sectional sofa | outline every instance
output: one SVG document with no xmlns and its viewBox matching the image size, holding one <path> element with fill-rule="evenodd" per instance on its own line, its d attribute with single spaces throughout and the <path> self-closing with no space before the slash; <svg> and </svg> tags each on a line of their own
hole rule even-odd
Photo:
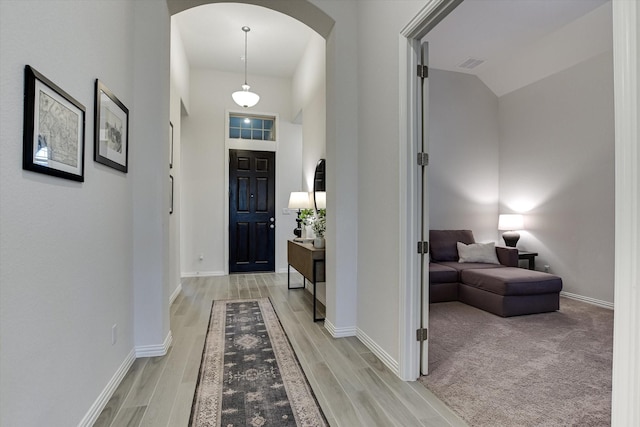
<svg viewBox="0 0 640 427">
<path fill-rule="evenodd" d="M 559 295 L 562 288 L 562 279 L 557 276 L 542 272 L 518 268 L 518 252 L 516 248 L 497 247 L 492 243 L 484 244 L 475 242 L 472 230 L 430 230 L 429 298 L 431 303 L 450 301 L 459 301 L 503 317 L 555 311 L 559 309 Z"/>
</svg>

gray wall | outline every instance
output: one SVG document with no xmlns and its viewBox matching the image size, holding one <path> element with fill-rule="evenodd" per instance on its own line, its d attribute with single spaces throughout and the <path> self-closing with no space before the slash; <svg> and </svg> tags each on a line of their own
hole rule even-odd
<svg viewBox="0 0 640 427">
<path fill-rule="evenodd" d="M 232 100 L 231 95 L 242 81 L 242 75 L 206 69 L 192 69 L 191 73 L 190 114 L 182 119 L 182 153 L 181 233 L 182 247 L 182 276 L 213 275 L 222 275 L 227 267 L 225 257 L 225 230 L 228 226 L 225 214 L 228 208 L 228 189 L 225 185 L 226 133 L 226 111 L 243 112 Z M 296 225 L 294 214 L 284 214 L 282 209 L 287 207 L 290 191 L 302 191 L 302 126 L 291 122 L 291 81 L 287 79 L 258 76 L 249 76 L 253 87 L 261 96 L 260 103 L 249 112 L 255 114 L 278 115 L 276 170 L 276 270 L 286 271 L 286 240 L 294 237 L 292 232 Z M 258 142 L 241 148 L 257 150 L 261 144 L 267 146 L 272 144 Z M 201 253 L 205 259 L 198 260 Z"/>
<path fill-rule="evenodd" d="M 472 228 L 478 241 L 493 241 L 504 244 L 497 229 L 497 214 L 517 212 L 525 214 L 525 228 L 518 243 L 520 249 L 539 252 L 535 267 L 540 270 L 549 265 L 550 271 L 563 277 L 564 291 L 581 299 L 609 306 L 613 303 L 614 188 L 613 73 L 611 51 L 498 98 L 477 77 L 434 69 L 430 79 L 430 136 L 429 205 L 431 229 Z"/>
<path fill-rule="evenodd" d="M 168 306 L 164 243 L 166 187 L 167 150 L 157 150 L 168 137 L 168 12 L 164 1 L 4 1 L 0 1 L 1 98 L 0 103 L 0 236 L 0 426 L 78 425 L 119 369 L 133 361 L 135 346 L 161 345 L 168 334 Z M 22 148 L 24 67 L 28 63 L 86 106 L 85 145 L 85 183 L 79 183 L 26 171 L 21 168 Z M 93 162 L 94 84 L 96 77 L 103 81 L 130 110 L 129 173 L 125 174 Z M 117 344 L 111 345 L 112 325 L 117 324 Z M 142 301 L 133 299 L 137 291 L 145 296 Z M 142 187 L 147 196 L 137 197 Z"/>
<path fill-rule="evenodd" d="M 429 229 L 471 229 L 478 242 L 497 241 L 497 232 L 499 185 L 499 151 L 498 98 L 477 77 L 467 74 L 431 69 L 429 87 L 429 144 L 430 164 L 428 168 Z"/>
<path fill-rule="evenodd" d="M 401 95 L 406 89 L 399 84 L 404 65 L 400 63 L 402 45 L 398 34 L 424 6 L 425 1 L 357 1 L 356 22 L 341 22 L 357 30 L 357 46 L 353 49 L 345 44 L 346 54 L 358 59 L 353 69 L 358 71 L 354 84 L 357 89 L 357 129 L 351 141 L 343 133 L 338 140 L 339 145 L 355 144 L 357 156 L 349 156 L 339 159 L 344 170 L 357 169 L 356 187 L 346 195 L 357 200 L 357 334 L 393 370 L 401 355 L 399 334 L 401 318 L 405 314 L 400 307 L 406 302 L 401 299 L 400 283 L 404 260 L 400 258 L 401 240 L 400 233 L 405 233 L 400 224 L 405 213 L 399 208 L 402 189 L 400 185 L 401 173 L 405 173 L 402 152 L 408 142 L 398 138 L 406 123 L 400 123 Z M 344 180 L 338 181 L 340 189 L 347 188 L 354 183 Z M 356 230 L 338 230 L 339 234 L 352 235 Z M 341 120 L 350 120 L 346 114 Z M 343 213 L 339 205 L 336 212 Z"/>
<path fill-rule="evenodd" d="M 513 210 L 525 213 L 525 228 L 518 247 L 541 253 L 536 264 L 539 270 L 547 263 L 552 271 L 564 279 L 564 291 L 601 301 L 613 303 L 614 233 L 614 144 L 613 77 L 612 54 L 608 52 L 569 69 L 558 73 L 500 98 L 499 105 L 500 135 L 500 199 L 502 208 L 505 212 Z"/>
</svg>

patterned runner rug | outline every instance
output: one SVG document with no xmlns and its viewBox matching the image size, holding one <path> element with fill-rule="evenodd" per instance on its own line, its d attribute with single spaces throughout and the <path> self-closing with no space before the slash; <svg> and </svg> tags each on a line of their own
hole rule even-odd
<svg viewBox="0 0 640 427">
<path fill-rule="evenodd" d="M 197 385 L 191 412 L 190 426 L 254 427 L 269 426 L 324 426 L 328 425 L 294 353 L 286 335 L 268 298 L 214 301 L 204 348 Z"/>
</svg>

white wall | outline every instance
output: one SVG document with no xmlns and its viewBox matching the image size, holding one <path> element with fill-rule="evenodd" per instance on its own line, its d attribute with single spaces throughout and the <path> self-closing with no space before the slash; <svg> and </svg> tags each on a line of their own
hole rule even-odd
<svg viewBox="0 0 640 427">
<path fill-rule="evenodd" d="M 477 242 L 495 241 L 500 244 L 504 244 L 497 234 L 499 185 L 499 150 L 498 99 L 477 77 L 467 74 L 431 69 L 429 79 L 429 147 L 430 163 L 428 169 L 428 188 L 430 229 L 472 229 Z"/>
<path fill-rule="evenodd" d="M 392 367 L 397 364 L 400 352 L 400 314 L 399 303 L 400 287 L 398 279 L 401 266 L 399 231 L 401 214 L 399 207 L 401 189 L 399 184 L 400 174 L 400 144 L 408 144 L 399 140 L 400 129 L 407 124 L 399 122 L 400 112 L 400 92 L 407 90 L 399 85 L 401 68 L 400 61 L 400 30 L 412 20 L 424 5 L 424 1 L 376 1 L 372 2 L 358 2 L 357 38 L 358 78 L 358 131 L 357 162 L 351 167 L 357 167 L 357 190 L 351 197 L 358 197 L 358 271 L 358 304 L 357 319 L 358 335 L 379 351 L 379 355 Z M 340 144 L 347 142 L 340 138 Z"/>
<path fill-rule="evenodd" d="M 551 271 L 563 277 L 564 291 L 605 302 L 613 303 L 614 219 L 614 162 L 613 77 L 612 54 L 608 52 L 502 97 L 499 101 L 500 139 L 500 198 L 503 211 L 525 212 L 525 231 L 521 233 L 520 248 L 540 252 L 536 267 L 541 270 L 545 264 L 550 265 Z"/>
<path fill-rule="evenodd" d="M 224 231 L 228 224 L 225 217 L 228 201 L 228 190 L 225 186 L 225 164 L 226 154 L 225 145 L 225 111 L 241 111 L 231 98 L 231 93 L 238 89 L 243 80 L 243 75 L 203 69 L 191 69 L 190 113 L 182 122 L 182 249 L 182 275 L 221 275 L 226 269 Z M 261 97 L 259 104 L 248 111 L 256 114 L 279 114 L 276 162 L 276 271 L 286 271 L 286 239 L 293 237 L 292 231 L 296 226 L 295 215 L 283 213 L 291 191 L 301 191 L 302 127 L 290 122 L 291 81 L 287 79 L 270 78 L 250 75 L 249 80 L 253 88 Z M 198 260 L 201 253 L 204 257 L 202 261 Z"/>
<path fill-rule="evenodd" d="M 175 19 L 171 18 L 171 57 L 170 59 L 171 63 L 170 68 L 171 78 L 176 88 L 176 95 L 180 100 L 185 113 L 188 113 L 190 104 L 190 83 L 189 81 L 190 67 L 183 44 L 181 35 L 178 27 L 175 23 Z"/>
<path fill-rule="evenodd" d="M 318 160 L 326 157 L 326 61 L 325 39 L 314 33 L 311 37 L 309 42 L 292 78 L 292 110 L 297 122 L 302 122 L 303 136 L 302 169 L 302 191 L 312 191 L 314 174 Z"/>
<path fill-rule="evenodd" d="M 141 92 L 136 92 L 137 74 L 146 72 L 136 59 L 143 56 L 153 68 L 163 61 L 165 46 L 158 42 L 168 31 L 161 18 L 167 16 L 166 5 L 161 2 L 4 1 L 0 2 L 0 81 L 2 93 L 0 104 L 0 143 L 2 147 L 0 161 L 0 335 L 2 340 L 0 358 L 0 425 L 12 426 L 77 425 L 121 366 L 133 361 L 135 319 L 134 314 L 134 217 L 141 213 L 134 201 L 134 183 L 152 160 L 139 159 L 137 147 L 143 152 L 159 140 L 154 132 L 165 124 L 160 112 L 168 99 L 168 87 L 163 86 L 163 71 L 146 80 L 155 87 L 149 94 L 153 103 Z M 23 101 L 24 67 L 31 65 L 86 106 L 85 145 L 85 183 L 79 183 L 22 170 Z M 96 78 L 102 80 L 130 110 L 129 173 L 125 174 L 93 162 L 94 84 Z M 161 281 L 148 293 L 151 300 L 165 292 Z M 169 329 L 160 315 L 155 324 L 159 336 Z M 156 234 L 158 223 L 152 220 L 148 226 L 138 229 Z M 111 330 L 115 323 L 118 331 L 116 345 L 111 344 Z M 144 34 L 156 36 L 149 50 Z M 144 3 L 146 21 L 137 19 Z M 137 270 L 141 275 L 149 265 L 141 262 Z M 145 201 L 154 204 L 162 195 L 154 195 Z M 144 117 L 140 110 L 147 110 L 150 117 Z"/>
<path fill-rule="evenodd" d="M 182 98 L 179 94 L 179 90 L 172 74 L 171 83 L 170 121 L 173 126 L 172 139 L 173 137 L 173 157 L 172 166 L 169 171 L 172 178 L 173 186 L 172 192 L 173 200 L 171 204 L 173 211 L 169 218 L 169 236 L 170 242 L 169 249 L 170 253 L 169 287 L 169 291 L 170 299 L 175 299 L 178 290 L 181 289 L 181 264 L 180 260 L 181 240 L 180 236 L 181 218 L 181 125 Z"/>
<path fill-rule="evenodd" d="M 326 158 L 326 101 L 324 85 L 306 105 L 303 111 L 304 117 L 302 126 L 303 136 L 302 169 L 302 191 L 313 192 L 315 170 L 317 163 L 320 159 Z"/>
<path fill-rule="evenodd" d="M 182 114 L 188 114 L 189 108 L 190 87 L 189 74 L 190 68 L 179 30 L 172 18 L 171 23 L 170 68 L 171 89 L 170 96 L 170 120 L 173 127 L 172 137 L 173 141 L 173 152 L 170 151 L 173 156 L 172 168 L 168 171 L 173 178 L 173 212 L 170 216 L 170 259 L 169 290 L 170 300 L 176 299 L 181 286 L 181 266 L 180 257 L 182 248 L 180 234 L 182 225 L 181 216 L 181 185 L 182 181 L 181 166 L 181 144 Z"/>
<path fill-rule="evenodd" d="M 358 142 L 357 105 L 357 56 L 353 53 L 357 52 L 357 6 L 355 2 L 336 2 L 329 0 L 311 0 L 336 22 L 326 40 L 326 105 L 331 107 L 326 110 L 327 127 L 326 132 L 327 221 L 326 242 L 326 298 L 327 302 L 325 326 L 333 336 L 354 335 L 356 331 L 357 307 L 357 237 L 358 233 L 357 220 L 357 148 Z"/>
<path fill-rule="evenodd" d="M 132 71 L 135 81 L 133 90 L 135 99 L 132 119 L 135 124 L 132 128 L 132 139 L 137 142 L 131 145 L 130 152 L 131 162 L 136 166 L 133 170 L 133 249 L 134 311 L 136 354 L 140 356 L 157 356 L 165 354 L 171 341 L 169 318 L 169 298 L 171 294 L 169 280 L 169 216 L 168 209 L 170 197 L 168 174 L 169 170 L 170 70 L 170 22 L 166 5 L 163 1 L 154 0 L 134 1 L 134 66 Z"/>
</svg>

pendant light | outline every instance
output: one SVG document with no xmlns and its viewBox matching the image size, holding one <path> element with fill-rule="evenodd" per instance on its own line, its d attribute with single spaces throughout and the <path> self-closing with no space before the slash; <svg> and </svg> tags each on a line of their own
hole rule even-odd
<svg viewBox="0 0 640 427">
<path fill-rule="evenodd" d="M 245 53 L 244 57 L 245 67 L 244 73 L 245 77 L 244 83 L 241 91 L 237 91 L 232 94 L 232 97 L 235 103 L 242 107 L 247 108 L 255 106 L 258 102 L 260 98 L 257 94 L 249 91 L 250 87 L 247 83 L 247 34 L 250 30 L 250 28 L 246 26 L 243 26 L 242 29 L 245 33 Z"/>
</svg>

